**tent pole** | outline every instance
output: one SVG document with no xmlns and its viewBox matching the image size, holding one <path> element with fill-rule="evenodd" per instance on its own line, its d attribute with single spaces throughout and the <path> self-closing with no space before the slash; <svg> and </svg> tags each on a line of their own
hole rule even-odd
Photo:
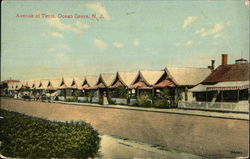
<svg viewBox="0 0 250 159">
<path fill-rule="evenodd" d="M 223 91 L 221 91 L 221 102 L 223 102 Z"/>
<path fill-rule="evenodd" d="M 239 88 L 237 91 L 237 102 L 239 102 Z"/>
</svg>

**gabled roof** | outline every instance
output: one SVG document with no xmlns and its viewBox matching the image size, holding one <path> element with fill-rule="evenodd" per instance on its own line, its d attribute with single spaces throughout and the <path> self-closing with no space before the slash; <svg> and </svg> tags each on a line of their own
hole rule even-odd
<svg viewBox="0 0 250 159">
<path fill-rule="evenodd" d="M 70 88 L 73 81 L 73 78 L 71 77 L 63 77 L 63 81 L 67 88 Z"/>
<path fill-rule="evenodd" d="M 32 87 L 30 88 L 37 89 L 38 89 L 41 82 L 41 80 L 36 80 L 35 82 L 34 80 Z"/>
<path fill-rule="evenodd" d="M 37 89 L 46 89 L 48 87 L 49 81 L 48 79 L 44 79 L 40 80 L 40 87 Z"/>
<path fill-rule="evenodd" d="M 34 80 L 29 80 L 27 83 L 28 87 L 32 88 L 31 87 L 33 86 L 34 82 Z"/>
<path fill-rule="evenodd" d="M 28 86 L 28 82 L 26 80 L 25 82 L 21 82 L 22 86 Z"/>
<path fill-rule="evenodd" d="M 85 77 L 74 77 L 72 82 L 71 86 L 72 88 L 73 84 L 74 82 L 77 89 L 78 87 L 80 89 L 81 85 L 82 86 L 85 79 Z"/>
<path fill-rule="evenodd" d="M 114 82 L 116 75 L 115 73 L 114 73 L 104 73 L 100 74 L 99 78 L 107 88 L 109 86 Z M 97 82 L 96 85 L 98 84 Z"/>
<path fill-rule="evenodd" d="M 15 83 L 11 82 L 7 84 L 8 86 L 8 90 L 15 90 L 14 87 Z"/>
<path fill-rule="evenodd" d="M 158 70 L 140 70 L 136 77 L 132 83 L 132 84 L 136 84 L 135 83 L 137 79 L 138 78 L 140 77 L 147 85 L 152 86 L 159 80 L 164 73 L 164 71 Z"/>
<path fill-rule="evenodd" d="M 94 87 L 97 82 L 99 77 L 97 76 L 85 76 L 85 80 L 89 85 L 89 87 Z"/>
<path fill-rule="evenodd" d="M 203 81 L 211 72 L 212 71 L 208 68 L 197 68 L 179 67 L 166 67 L 165 69 L 169 77 L 173 80 L 175 84 L 181 86 L 179 85 L 184 85 L 189 86 L 196 85 Z"/>
<path fill-rule="evenodd" d="M 20 82 L 18 83 L 16 83 L 15 88 L 15 90 L 19 90 L 22 86 L 22 83 Z"/>
<path fill-rule="evenodd" d="M 217 82 L 234 81 L 248 81 L 249 79 L 249 69 L 250 63 L 247 63 L 243 64 L 235 64 L 221 65 L 212 72 L 202 83 L 212 83 Z"/>
<path fill-rule="evenodd" d="M 62 78 L 58 78 L 60 79 L 50 79 L 49 81 L 51 84 L 53 88 L 54 89 L 58 89 L 60 86 L 62 82 Z"/>
<path fill-rule="evenodd" d="M 117 75 L 119 79 L 122 83 L 124 85 L 128 87 L 130 86 L 135 79 L 138 73 L 139 72 L 118 72 Z"/>
</svg>

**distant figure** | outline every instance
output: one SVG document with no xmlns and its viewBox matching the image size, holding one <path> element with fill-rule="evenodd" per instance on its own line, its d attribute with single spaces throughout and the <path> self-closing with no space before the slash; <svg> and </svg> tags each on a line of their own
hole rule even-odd
<svg viewBox="0 0 250 159">
<path fill-rule="evenodd" d="M 38 91 L 35 95 L 35 99 L 36 101 L 40 100 L 40 93 Z"/>
<path fill-rule="evenodd" d="M 103 105 L 108 105 L 108 101 L 106 91 L 104 91 L 103 96 Z"/>
</svg>

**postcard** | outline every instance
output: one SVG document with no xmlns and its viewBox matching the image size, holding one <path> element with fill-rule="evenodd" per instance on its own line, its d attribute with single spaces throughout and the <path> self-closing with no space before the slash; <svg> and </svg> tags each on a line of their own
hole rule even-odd
<svg viewBox="0 0 250 159">
<path fill-rule="evenodd" d="M 76 0 L 72 1 L 64 0 L 39 1 L 33 0 L 3 0 L 1 8 L 1 78 L 0 145 L 0 158 L 108 158 L 115 159 L 122 158 L 126 159 L 207 158 L 249 158 L 249 28 L 249 0 L 139 0 L 135 1 L 127 0 Z"/>
</svg>

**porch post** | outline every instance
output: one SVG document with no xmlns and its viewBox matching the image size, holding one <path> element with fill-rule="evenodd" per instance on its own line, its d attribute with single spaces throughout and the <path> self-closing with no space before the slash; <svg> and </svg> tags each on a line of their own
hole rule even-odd
<svg viewBox="0 0 250 159">
<path fill-rule="evenodd" d="M 66 100 L 66 89 L 63 89 L 64 93 L 64 100 Z"/>
<path fill-rule="evenodd" d="M 223 91 L 221 89 L 221 103 L 223 100 Z"/>
<path fill-rule="evenodd" d="M 152 88 L 152 98 L 154 97 L 155 91 L 154 93 L 154 88 Z"/>
<path fill-rule="evenodd" d="M 138 100 L 139 94 L 139 88 L 136 88 L 136 97 Z"/>
<path fill-rule="evenodd" d="M 237 91 L 237 102 L 239 102 L 239 88 Z"/>
<path fill-rule="evenodd" d="M 188 101 L 188 89 L 189 88 L 185 87 L 185 101 Z"/>
</svg>

